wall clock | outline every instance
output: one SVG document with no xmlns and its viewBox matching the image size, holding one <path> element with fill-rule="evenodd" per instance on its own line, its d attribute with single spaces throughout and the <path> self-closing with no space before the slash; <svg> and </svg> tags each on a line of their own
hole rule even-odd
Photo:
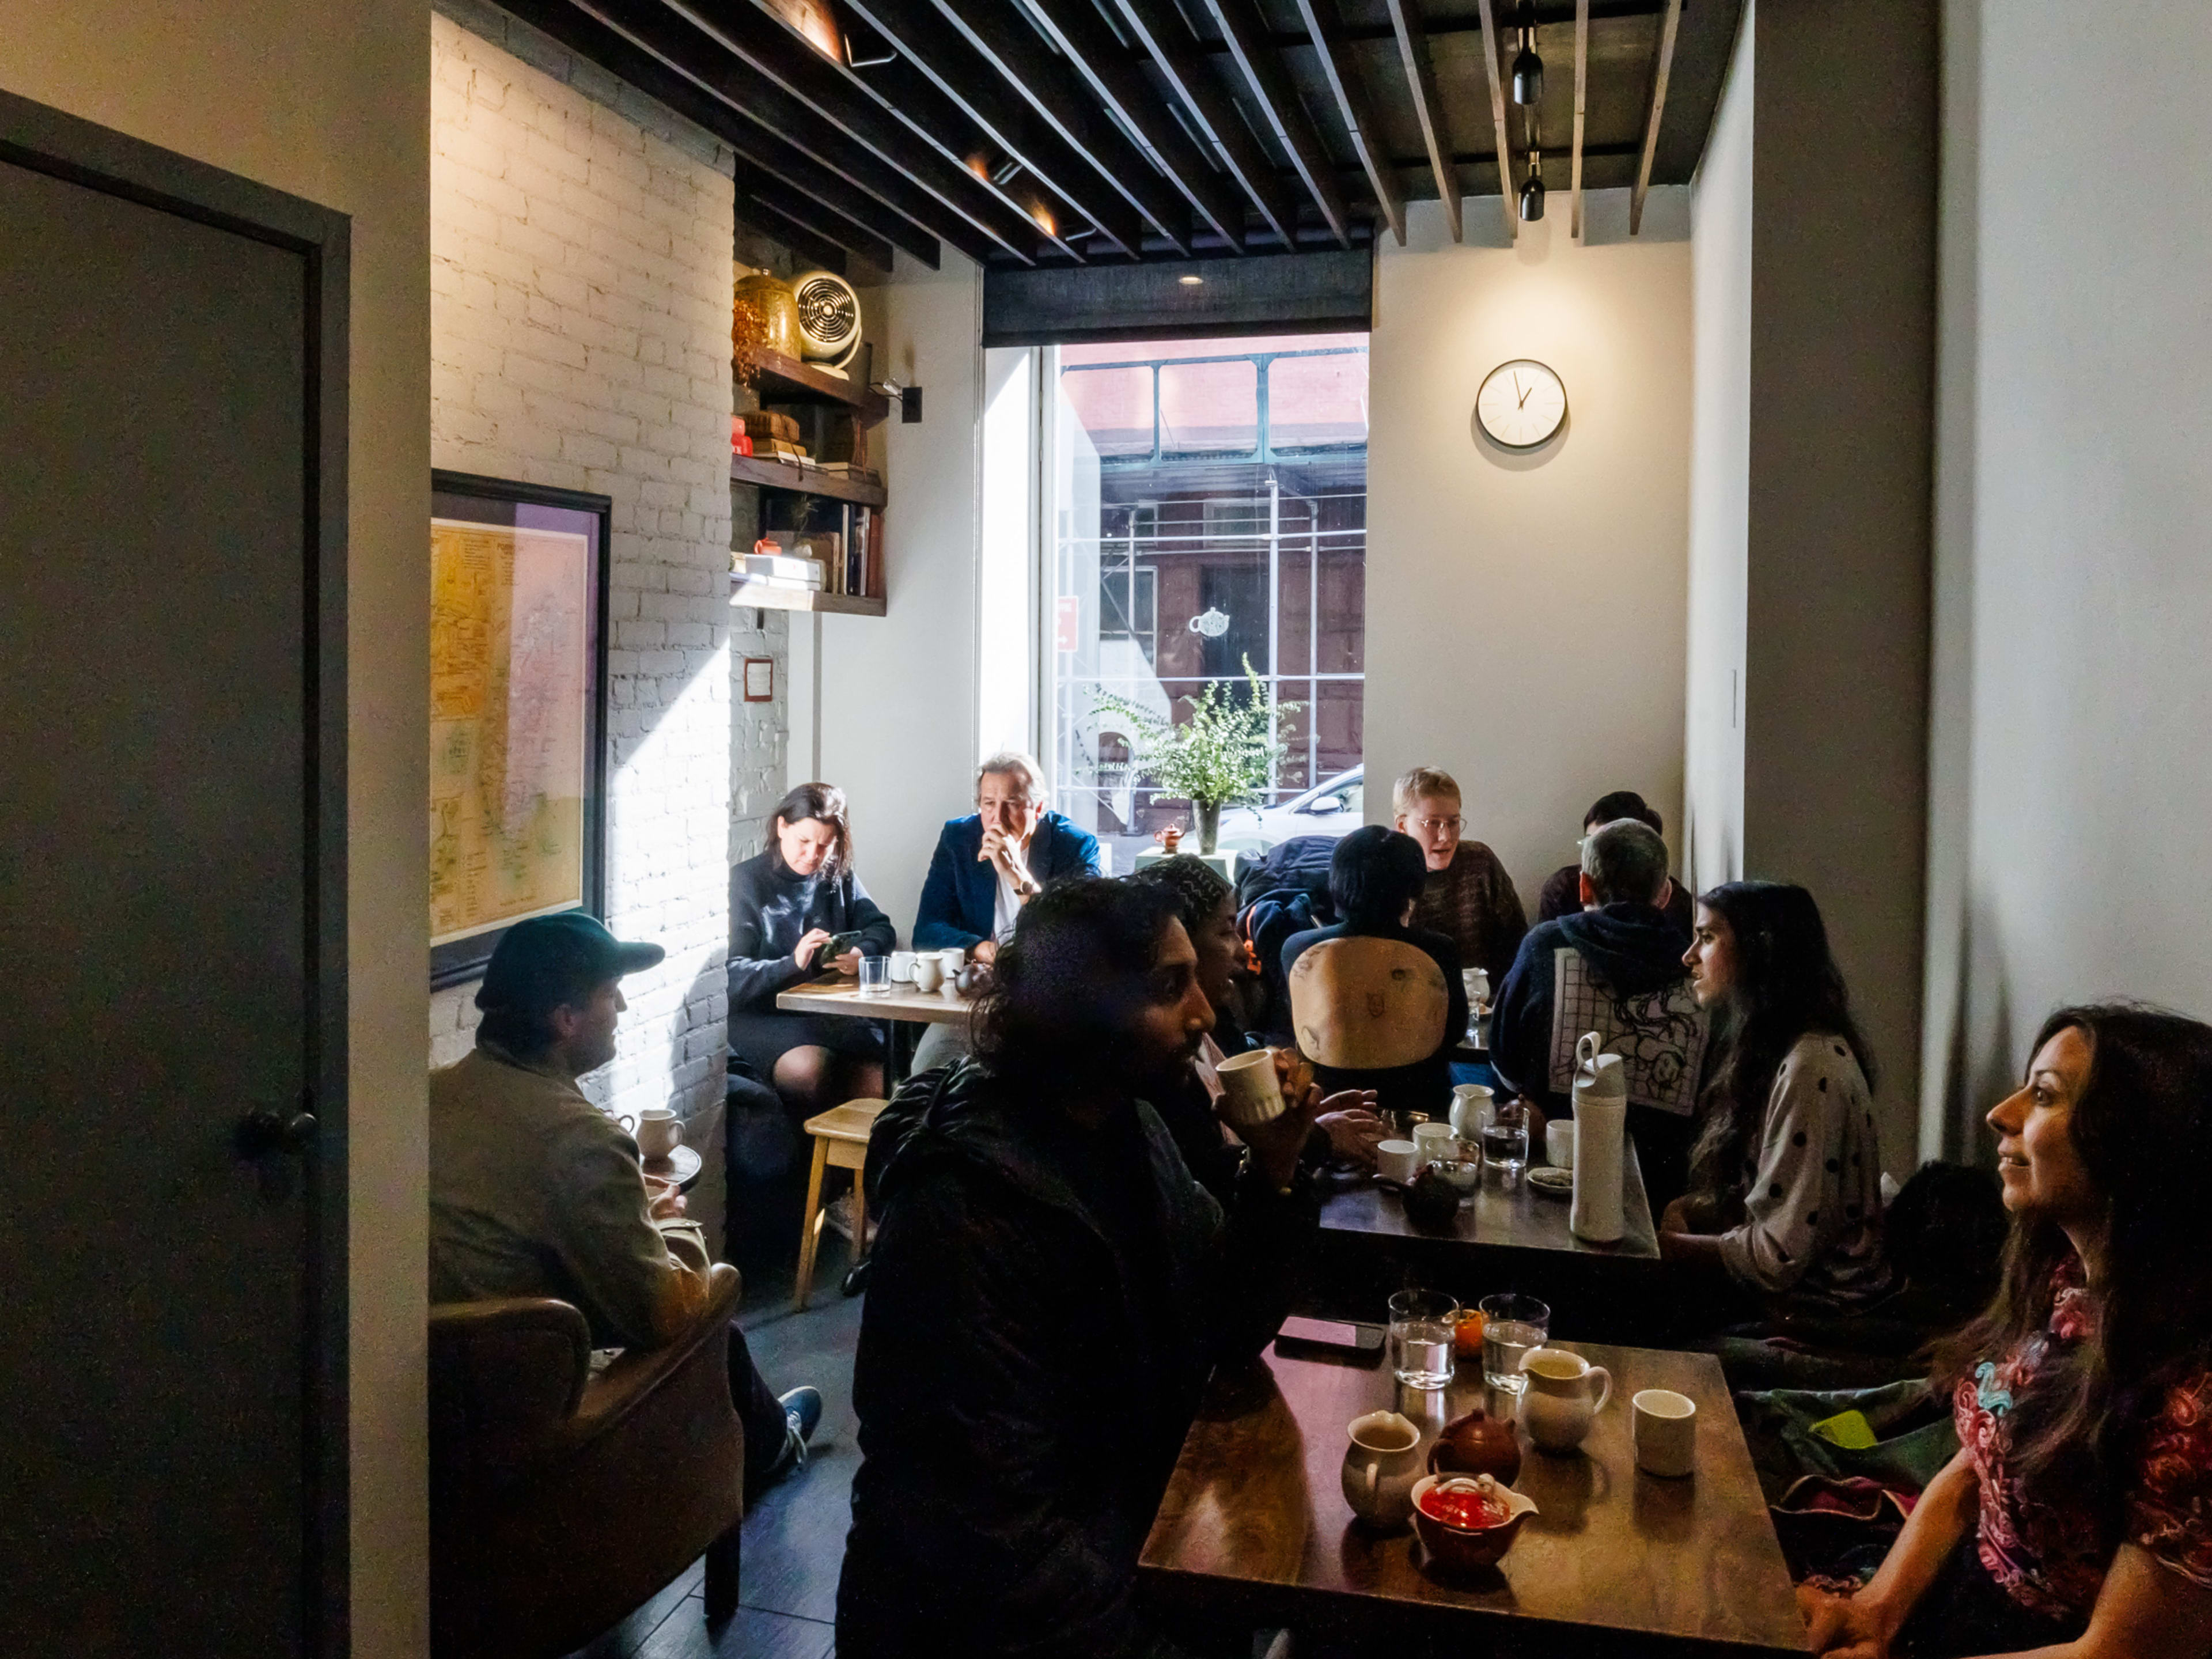
<svg viewBox="0 0 2212 1659">
<path fill-rule="evenodd" d="M 1528 451 L 1540 447 L 1557 434 L 1566 416 L 1566 394 L 1559 377 L 1550 368 L 1534 360 L 1519 359 L 1501 363 L 1486 376 L 1480 390 L 1476 407 L 1477 418 L 1485 434 L 1504 448 Z"/>
</svg>

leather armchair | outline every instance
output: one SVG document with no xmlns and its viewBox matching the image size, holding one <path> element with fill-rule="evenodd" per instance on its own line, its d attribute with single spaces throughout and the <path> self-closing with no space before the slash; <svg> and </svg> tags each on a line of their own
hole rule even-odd
<svg viewBox="0 0 2212 1659">
<path fill-rule="evenodd" d="M 712 1268 L 708 1306 L 686 1335 L 663 1349 L 627 1352 L 594 1378 L 586 1320 L 572 1304 L 543 1297 L 434 1305 L 429 1320 L 429 1364 L 433 1652 L 438 1659 L 551 1659 L 577 1648 L 643 1604 L 704 1553 L 708 1618 L 717 1622 L 735 1608 L 744 1445 L 728 1389 L 726 1330 L 742 1289 L 736 1269 L 722 1264 Z"/>
</svg>

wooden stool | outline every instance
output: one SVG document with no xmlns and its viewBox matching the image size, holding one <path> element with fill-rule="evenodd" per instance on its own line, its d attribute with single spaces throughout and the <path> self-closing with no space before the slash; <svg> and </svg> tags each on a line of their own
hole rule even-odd
<svg viewBox="0 0 2212 1659">
<path fill-rule="evenodd" d="M 808 1305 L 820 1233 L 827 1220 L 823 1198 L 825 1173 L 832 1166 L 854 1171 L 854 1252 L 856 1261 L 864 1250 L 866 1234 L 866 1203 L 861 1173 L 874 1121 L 888 1102 L 881 1098 L 862 1098 L 833 1108 L 807 1121 L 803 1128 L 813 1138 L 814 1148 L 804 1218 L 793 1309 L 803 1310 Z"/>
</svg>

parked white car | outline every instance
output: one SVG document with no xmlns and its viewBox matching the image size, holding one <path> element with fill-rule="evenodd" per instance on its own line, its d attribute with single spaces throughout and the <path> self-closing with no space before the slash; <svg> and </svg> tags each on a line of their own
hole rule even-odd
<svg viewBox="0 0 2212 1659">
<path fill-rule="evenodd" d="M 1268 808 L 1243 807 L 1224 811 L 1218 841 L 1219 848 L 1257 854 L 1295 836 L 1317 835 L 1340 837 L 1364 823 L 1364 766 L 1333 776 L 1290 800 Z"/>
</svg>

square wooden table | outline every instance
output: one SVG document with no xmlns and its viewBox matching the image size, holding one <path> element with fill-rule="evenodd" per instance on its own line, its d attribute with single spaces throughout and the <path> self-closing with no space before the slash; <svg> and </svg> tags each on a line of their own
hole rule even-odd
<svg viewBox="0 0 2212 1659">
<path fill-rule="evenodd" d="M 1569 1201 L 1539 1194 L 1523 1175 L 1510 1184 L 1488 1167 L 1471 1201 L 1462 1204 L 1450 1229 L 1425 1231 L 1408 1222 L 1398 1190 L 1361 1175 L 1327 1176 L 1310 1304 L 1318 1312 L 1370 1322 L 1382 1320 L 1387 1295 L 1409 1281 L 1449 1292 L 1469 1306 L 1493 1291 L 1519 1291 L 1541 1297 L 1554 1308 L 1554 1329 L 1563 1335 L 1617 1340 L 1650 1340 L 1662 1331 L 1666 1308 L 1656 1230 L 1632 1139 L 1625 1163 L 1623 1238 L 1613 1244 L 1593 1243 L 1571 1232 Z"/>
<path fill-rule="evenodd" d="M 1804 1651 L 1804 1632 L 1786 1568 L 1717 1360 L 1705 1354 L 1562 1342 L 1612 1373 L 1613 1394 L 1579 1451 L 1557 1457 L 1528 1449 L 1516 1486 L 1539 1506 L 1498 1567 L 1457 1580 L 1431 1577 L 1413 1534 L 1376 1535 L 1354 1522 L 1339 1484 L 1348 1423 L 1368 1411 L 1395 1407 L 1420 1424 L 1425 1445 L 1444 1421 L 1479 1405 L 1503 1415 L 1510 1404 L 1484 1387 L 1475 1363 L 1446 1391 L 1401 1389 L 1388 1367 L 1266 1353 L 1261 1367 L 1217 1373 L 1182 1450 L 1139 1560 L 1146 1598 L 1172 1618 L 1281 1625 L 1355 1643 L 1359 1652 L 1623 1656 Z M 1647 1476 L 1634 1467 L 1629 1401 L 1636 1390 L 1658 1386 L 1687 1395 L 1698 1406 L 1695 1474 L 1680 1480 Z"/>
<path fill-rule="evenodd" d="M 894 988 L 890 994 L 862 998 L 855 979 L 842 975 L 832 975 L 778 993 L 776 1006 L 783 1010 L 910 1023 L 937 1024 L 965 1023 L 973 1005 L 969 1000 L 915 992 L 910 988 Z"/>
</svg>

